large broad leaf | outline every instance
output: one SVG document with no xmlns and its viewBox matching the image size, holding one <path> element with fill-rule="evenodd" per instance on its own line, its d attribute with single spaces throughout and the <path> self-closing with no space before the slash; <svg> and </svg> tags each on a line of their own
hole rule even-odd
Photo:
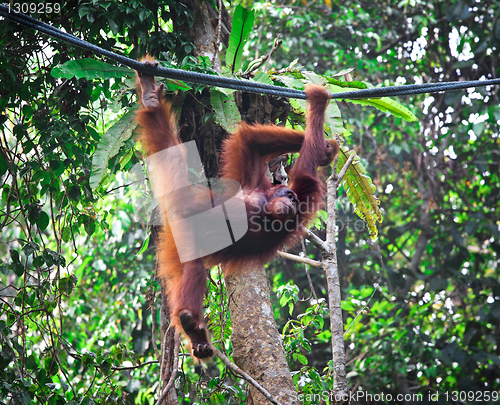
<svg viewBox="0 0 500 405">
<path fill-rule="evenodd" d="M 287 74 L 275 76 L 275 79 L 284 84 L 286 87 L 294 89 L 303 90 L 305 86 L 304 82 L 293 75 L 289 73 L 287 73 Z"/>
<path fill-rule="evenodd" d="M 254 81 L 261 83 L 272 85 L 273 83 L 273 82 L 269 74 L 264 72 L 257 72 L 253 80 Z"/>
<path fill-rule="evenodd" d="M 134 75 L 134 71 L 128 67 L 116 66 L 95 59 L 86 58 L 66 62 L 63 64 L 52 69 L 51 75 L 56 78 L 65 78 L 69 79 L 75 77 L 79 79 L 84 78 L 91 80 L 98 78 L 108 79 L 113 78 Z"/>
<path fill-rule="evenodd" d="M 409 122 L 417 120 L 416 116 L 408 109 L 401 104 L 392 99 L 388 97 L 383 97 L 378 99 L 356 100 L 345 100 L 355 104 L 368 105 L 372 106 L 384 112 L 389 112 L 394 115 L 398 117 L 402 118 Z"/>
<path fill-rule="evenodd" d="M 388 97 L 380 97 L 382 98 L 358 99 L 359 100 L 351 99 L 345 99 L 345 101 L 356 104 L 372 106 L 384 112 L 388 112 L 407 121 L 416 121 L 417 119 L 415 115 L 408 109 L 394 100 Z M 329 79 L 331 91 L 335 93 L 371 88 L 367 84 L 359 81 L 353 82 L 342 82 L 342 86 L 332 83 L 336 79 Z"/>
<path fill-rule="evenodd" d="M 336 102 L 330 102 L 326 109 L 325 116 L 326 120 L 325 121 L 325 128 L 330 135 L 334 135 L 337 134 L 346 136 L 346 132 L 343 125 L 343 124 L 340 110 Z"/>
<path fill-rule="evenodd" d="M 116 122 L 101 138 L 92 158 L 92 171 L 90 179 L 90 184 L 92 189 L 96 189 L 107 173 L 107 168 L 109 160 L 115 156 L 119 151 L 121 147 L 132 135 L 137 125 L 134 120 L 135 113 L 135 109 L 131 109 Z"/>
<path fill-rule="evenodd" d="M 227 95 L 214 88 L 212 88 L 210 92 L 212 110 L 214 110 L 217 123 L 224 128 L 227 132 L 232 133 L 235 131 L 238 125 L 241 120 L 241 116 L 234 100 L 233 94 Z"/>
<path fill-rule="evenodd" d="M 335 135 L 348 136 L 349 132 L 343 127 L 343 124 L 340 110 L 336 102 L 331 101 L 328 105 L 325 112 L 325 125 L 324 129 L 328 136 L 331 137 Z M 290 100 L 291 107 L 297 108 L 297 104 L 305 113 L 308 104 L 306 100 Z"/>
<path fill-rule="evenodd" d="M 298 89 L 304 89 L 306 84 L 305 83 L 311 83 L 319 85 L 323 85 L 327 82 L 325 78 L 309 71 L 298 71 L 293 73 L 287 73 L 283 75 L 275 76 L 275 79 L 279 81 L 289 88 Z M 336 102 L 330 102 L 325 113 L 325 131 L 331 136 L 336 134 L 345 135 L 346 133 L 343 124 L 340 110 Z M 307 103 L 303 100 L 299 100 L 298 103 L 304 110 L 307 110 Z M 292 106 L 297 103 L 291 102 Z M 302 79 L 297 78 L 297 76 L 302 77 Z"/>
<path fill-rule="evenodd" d="M 374 195 L 375 187 L 367 173 L 358 156 L 355 156 L 341 183 L 345 190 L 349 199 L 353 205 L 355 213 L 366 223 L 371 240 L 377 239 L 378 233 L 376 222 L 382 222 L 382 215 L 379 208 L 380 200 Z M 338 157 L 338 170 L 340 170 L 345 164 L 350 155 L 355 154 L 355 152 L 346 150 L 344 148 L 340 150 Z"/>
<path fill-rule="evenodd" d="M 185 91 L 191 89 L 191 86 L 187 85 L 187 84 L 180 80 L 164 78 L 162 78 L 163 82 L 164 83 L 167 90 L 168 91 L 172 91 L 181 90 Z"/>
<path fill-rule="evenodd" d="M 239 5 L 236 7 L 232 22 L 232 28 L 229 40 L 228 49 L 226 53 L 226 64 L 232 71 L 232 73 L 241 69 L 243 48 L 253 27 L 255 11 L 251 10 L 247 10 L 243 6 Z"/>
<path fill-rule="evenodd" d="M 319 85 L 323 85 L 326 83 L 326 79 L 323 77 L 311 71 L 301 71 L 302 76 L 310 83 Z"/>
</svg>

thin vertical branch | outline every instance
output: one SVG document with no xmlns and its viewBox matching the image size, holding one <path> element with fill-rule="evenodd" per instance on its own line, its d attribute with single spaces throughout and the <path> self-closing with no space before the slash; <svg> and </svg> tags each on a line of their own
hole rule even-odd
<svg viewBox="0 0 500 405">
<path fill-rule="evenodd" d="M 216 67 L 217 58 L 219 54 L 220 42 L 221 37 L 222 17 L 222 0 L 218 0 L 218 23 L 216 29 L 216 38 L 214 55 L 212 59 L 212 65 Z"/>
<path fill-rule="evenodd" d="M 332 336 L 332 353 L 334 381 L 333 392 L 334 396 L 338 399 L 337 403 L 348 403 L 349 392 L 346 375 L 344 339 L 343 336 L 343 321 L 341 305 L 341 292 L 335 239 L 336 235 L 336 215 L 337 189 L 347 169 L 352 162 L 354 155 L 351 155 L 338 175 L 336 170 L 337 164 L 337 159 L 334 160 L 333 165 L 334 171 L 327 181 L 327 209 L 328 213 L 326 235 L 326 248 L 322 252 L 323 263 L 327 282 L 328 298 L 330 313 L 330 324 Z"/>
<path fill-rule="evenodd" d="M 179 351 L 180 341 L 179 332 L 175 329 L 174 342 L 174 351 L 173 368 L 169 380 L 156 404 L 157 405 L 161 405 L 167 398 L 167 396 L 175 381 L 176 376 L 179 364 Z M 165 336 L 167 335 L 165 332 Z"/>
</svg>

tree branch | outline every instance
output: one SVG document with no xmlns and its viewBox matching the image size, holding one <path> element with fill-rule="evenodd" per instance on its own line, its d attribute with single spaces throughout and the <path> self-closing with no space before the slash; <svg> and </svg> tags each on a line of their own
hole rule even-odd
<svg viewBox="0 0 500 405">
<path fill-rule="evenodd" d="M 296 261 L 302 263 L 321 268 L 323 268 L 323 264 L 321 262 L 311 259 L 292 254 L 282 251 L 277 251 L 278 255 L 284 258 Z"/>
<path fill-rule="evenodd" d="M 174 341 L 175 339 L 174 348 L 174 362 L 171 376 L 160 397 L 156 404 L 157 405 L 161 405 L 164 400 L 166 400 L 169 391 L 173 385 L 175 380 L 178 368 L 179 362 L 179 349 L 180 343 L 179 332 L 175 329 Z"/>
<path fill-rule="evenodd" d="M 245 380 L 252 385 L 259 391 L 273 404 L 277 405 L 281 405 L 276 399 L 255 380 L 250 376 L 233 363 L 220 351 L 212 345 L 213 350 L 215 355 L 230 369 L 234 372 L 239 375 Z"/>
<path fill-rule="evenodd" d="M 351 155 L 339 174 L 337 176 L 336 169 L 327 181 L 327 208 L 328 216 L 327 220 L 326 239 L 327 250 L 322 253 L 322 257 L 327 284 L 328 302 L 330 313 L 330 324 L 332 336 L 332 352 L 334 383 L 332 393 L 336 398 L 348 398 L 349 390 L 346 376 L 344 339 L 343 336 L 343 321 L 341 303 L 341 296 L 340 281 L 338 269 L 337 250 L 335 238 L 336 232 L 336 210 L 337 188 L 341 178 L 345 173 L 355 155 Z M 337 166 L 337 156 L 332 164 L 335 169 Z M 348 403 L 344 399 L 335 403 Z"/>
<path fill-rule="evenodd" d="M 319 249 L 321 253 L 328 252 L 329 250 L 325 242 L 310 230 L 304 227 L 301 227 L 301 230 L 305 232 L 305 237 L 315 246 Z"/>
</svg>

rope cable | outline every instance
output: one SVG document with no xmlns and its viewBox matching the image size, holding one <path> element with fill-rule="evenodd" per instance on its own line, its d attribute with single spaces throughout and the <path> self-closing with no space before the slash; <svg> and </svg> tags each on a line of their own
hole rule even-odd
<svg viewBox="0 0 500 405">
<path fill-rule="evenodd" d="M 280 97 L 306 99 L 305 92 L 301 90 L 266 84 L 248 80 L 229 78 L 202 73 L 162 67 L 153 67 L 145 65 L 141 62 L 126 57 L 92 44 L 73 35 L 21 13 L 17 13 L 4 5 L 0 5 L 0 16 L 44 33 L 54 38 L 61 40 L 78 47 L 106 57 L 144 74 L 185 81 L 210 86 L 224 87 L 231 89 Z M 475 87 L 499 85 L 500 79 L 490 79 L 488 80 L 462 81 L 443 82 L 383 87 L 377 87 L 368 89 L 348 90 L 331 94 L 333 99 L 361 99 L 400 96 L 458 90 Z"/>
<path fill-rule="evenodd" d="M 9 12 L 6 6 L 0 4 L 0 15 L 21 24 L 42 32 L 50 36 L 64 41 L 81 48 L 107 57 L 131 68 L 141 73 L 202 84 L 212 86 L 217 86 L 257 93 L 264 93 L 275 96 L 305 99 L 305 93 L 299 90 L 245 80 L 221 77 L 212 75 L 161 67 L 152 67 L 145 65 L 137 60 L 131 59 L 89 43 L 71 34 L 66 33 L 58 29 L 21 13 Z"/>
</svg>

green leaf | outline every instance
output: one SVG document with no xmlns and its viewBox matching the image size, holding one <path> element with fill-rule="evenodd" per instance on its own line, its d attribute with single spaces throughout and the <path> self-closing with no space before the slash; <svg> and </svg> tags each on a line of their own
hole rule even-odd
<svg viewBox="0 0 500 405">
<path fill-rule="evenodd" d="M 273 83 L 269 74 L 264 72 L 258 72 L 253 79 L 256 82 L 272 85 Z"/>
<path fill-rule="evenodd" d="M 354 68 L 347 68 L 340 71 L 339 71 L 332 75 L 332 77 L 335 77 L 347 75 L 353 72 L 354 70 Z"/>
<path fill-rule="evenodd" d="M 388 97 L 383 97 L 378 99 L 358 100 L 345 100 L 355 104 L 367 105 L 372 106 L 384 112 L 389 112 L 393 115 L 404 119 L 409 122 L 416 121 L 417 117 L 408 109 L 401 104 L 392 99 Z"/>
<path fill-rule="evenodd" d="M 142 254 L 147 249 L 149 245 L 150 235 L 148 235 L 144 241 L 144 242 L 141 248 L 137 254 L 138 255 Z"/>
<path fill-rule="evenodd" d="M 115 35 L 118 33 L 119 29 L 119 27 L 115 21 L 108 15 L 106 15 L 105 18 L 107 19 L 109 26 L 111 29 L 113 34 Z M 106 8 L 104 5 L 100 5 L 105 9 L 110 6 L 108 5 Z"/>
<path fill-rule="evenodd" d="M 72 201 L 76 201 L 77 202 L 80 200 L 81 196 L 81 190 L 79 186 L 77 185 L 71 185 L 68 189 L 68 196 Z"/>
<path fill-rule="evenodd" d="M 66 263 L 65 258 L 60 254 L 50 249 L 45 249 L 42 254 L 44 259 L 46 263 L 50 266 L 54 264 L 59 266 L 65 267 Z"/>
<path fill-rule="evenodd" d="M 19 392 L 15 393 L 12 397 L 11 403 L 17 405 L 30 405 L 31 401 L 31 398 L 28 392 L 24 391 L 25 392 Z"/>
<path fill-rule="evenodd" d="M 336 102 L 330 102 L 326 109 L 325 116 L 326 120 L 325 121 L 325 126 L 327 131 L 330 135 L 339 134 L 344 134 L 344 128 L 343 124 L 340 110 Z"/>
<path fill-rule="evenodd" d="M 60 161 L 56 160 L 51 160 L 49 163 L 50 167 L 53 171 L 54 172 L 54 176 L 59 177 L 66 169 L 65 165 Z"/>
<path fill-rule="evenodd" d="M 185 90 L 183 91 L 191 89 L 191 87 L 182 81 L 180 80 L 173 79 L 163 78 L 163 82 L 167 90 L 168 91 Z"/>
<path fill-rule="evenodd" d="M 58 365 L 57 360 L 52 357 L 47 357 L 43 359 L 44 368 L 49 376 L 54 375 L 58 372 L 59 368 Z"/>
<path fill-rule="evenodd" d="M 96 221 L 88 216 L 84 215 L 86 216 L 81 216 L 84 227 L 85 231 L 86 231 L 87 235 L 91 236 L 95 231 L 96 227 Z"/>
<path fill-rule="evenodd" d="M 7 172 L 8 168 L 7 162 L 6 161 L 2 155 L 0 155 L 0 176 L 4 176 L 2 175 Z"/>
<path fill-rule="evenodd" d="M 309 82 L 318 85 L 324 85 L 326 81 L 327 80 L 323 77 L 313 72 L 309 71 L 303 71 L 302 74 L 307 80 Z"/>
<path fill-rule="evenodd" d="M 106 375 L 108 375 L 111 369 L 111 364 L 107 361 L 106 360 L 101 363 L 100 368 L 101 372 L 102 372 Z"/>
<path fill-rule="evenodd" d="M 376 98 L 354 100 L 346 99 L 344 101 L 356 104 L 372 106 L 384 112 L 388 112 L 395 116 L 400 117 L 408 121 L 416 121 L 417 119 L 415 115 L 408 109 L 401 104 L 388 97 L 384 97 L 380 98 Z M 360 86 L 358 82 L 342 82 L 352 84 L 352 87 L 344 87 L 332 84 L 328 85 L 333 93 L 337 93 L 347 91 L 352 91 L 364 88 L 368 88 L 370 86 Z"/>
<path fill-rule="evenodd" d="M 308 363 L 308 361 L 306 357 L 300 353 L 297 353 L 297 360 L 304 365 L 307 365 Z"/>
<path fill-rule="evenodd" d="M 216 121 L 223 128 L 230 133 L 233 133 L 236 129 L 238 125 L 241 120 L 241 116 L 232 95 L 226 95 L 213 88 L 210 91 L 211 105 L 215 113 Z"/>
<path fill-rule="evenodd" d="M 130 160 L 134 153 L 134 149 L 132 148 L 123 156 L 122 156 L 119 162 L 120 166 L 120 170 L 123 170 L 126 165 Z"/>
<path fill-rule="evenodd" d="M 33 354 L 29 356 L 28 356 L 25 361 L 26 367 L 27 369 L 32 370 L 36 369 L 38 366 L 37 361 L 36 363 L 36 358 Z"/>
<path fill-rule="evenodd" d="M 135 115 L 135 109 L 131 109 L 125 114 L 104 134 L 100 140 L 92 159 L 92 171 L 90 179 L 90 185 L 94 191 L 107 173 L 107 168 L 109 160 L 115 156 L 119 151 L 122 145 L 131 137 L 133 132 L 136 127 L 136 122 L 132 119 Z"/>
<path fill-rule="evenodd" d="M 80 18 L 84 17 L 86 14 L 90 13 L 90 11 L 89 7 L 85 6 L 80 6 L 78 10 L 78 14 Z"/>
<path fill-rule="evenodd" d="M 92 262 L 94 258 L 90 256 L 85 258 L 81 264 L 75 272 L 75 276 L 77 277 L 77 281 L 76 284 L 80 284 L 82 279 L 85 274 L 86 269 L 87 269 Z"/>
<path fill-rule="evenodd" d="M 41 211 L 39 216 L 36 222 L 40 231 L 42 231 L 46 229 L 50 221 L 48 214 L 43 211 Z"/>
<path fill-rule="evenodd" d="M 243 48 L 253 27 L 255 14 L 254 10 L 246 10 L 242 5 L 237 5 L 234 14 L 232 22 L 232 28 L 229 40 L 228 49 L 226 53 L 226 64 L 233 72 L 241 70 Z"/>
<path fill-rule="evenodd" d="M 287 74 L 285 75 L 280 75 L 276 76 L 276 79 L 285 85 L 286 87 L 296 89 L 303 90 L 305 86 L 304 82 L 291 74 Z"/>
<path fill-rule="evenodd" d="M 23 246 L 22 250 L 25 255 L 28 256 L 32 255 L 35 251 L 39 251 L 39 246 L 37 243 L 29 241 L 26 245 Z"/>
<path fill-rule="evenodd" d="M 249 63 L 244 73 L 245 74 L 246 74 L 253 71 L 257 69 L 258 65 L 260 68 L 264 62 L 264 58 L 267 58 L 267 55 L 264 55 L 250 62 Z"/>
<path fill-rule="evenodd" d="M 376 222 L 382 222 L 382 215 L 379 208 L 380 200 L 374 195 L 375 187 L 367 173 L 358 156 L 355 156 L 344 177 L 341 183 L 344 188 L 349 199 L 353 205 L 354 211 L 367 225 L 370 237 L 373 240 L 377 239 L 378 233 Z M 339 151 L 337 170 L 340 171 L 345 164 L 350 155 L 356 152 L 343 149 Z"/>
<path fill-rule="evenodd" d="M 56 78 L 65 78 L 69 79 L 75 77 L 79 79 L 84 78 L 91 80 L 98 78 L 108 79 L 133 75 L 134 71 L 128 67 L 120 66 L 115 66 L 95 59 L 86 58 L 66 62 L 63 64 L 52 69 L 51 75 Z"/>
<path fill-rule="evenodd" d="M 23 276 L 24 272 L 24 266 L 20 263 L 13 262 L 10 266 L 9 266 L 12 271 L 19 277 Z"/>
<path fill-rule="evenodd" d="M 83 354 L 81 360 L 84 365 L 89 366 L 94 364 L 97 357 L 95 353 L 91 352 L 86 352 L 84 353 Z"/>
</svg>

